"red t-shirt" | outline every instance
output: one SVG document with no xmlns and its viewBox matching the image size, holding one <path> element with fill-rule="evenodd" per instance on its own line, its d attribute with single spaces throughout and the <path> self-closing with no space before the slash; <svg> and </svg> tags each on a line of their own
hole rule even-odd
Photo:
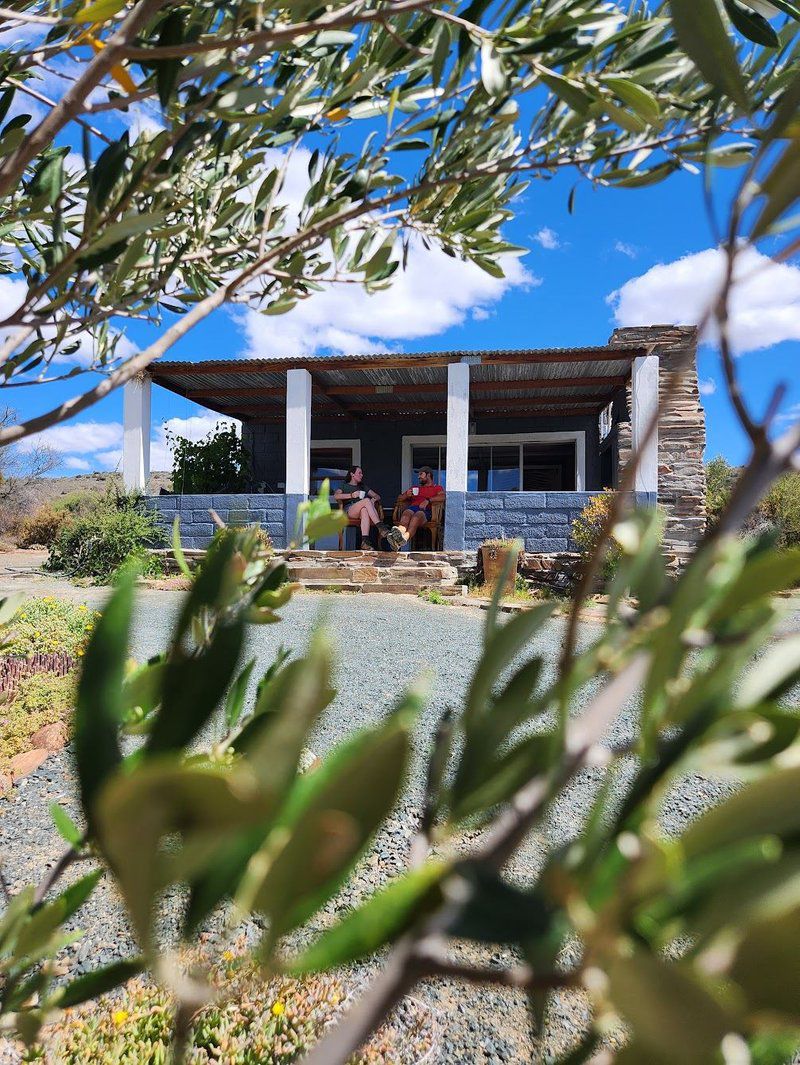
<svg viewBox="0 0 800 1065">
<path fill-rule="evenodd" d="M 430 500 L 444 493 L 444 489 L 438 485 L 427 485 L 425 486 L 418 486 L 418 493 L 409 500 L 412 504 Z"/>
</svg>

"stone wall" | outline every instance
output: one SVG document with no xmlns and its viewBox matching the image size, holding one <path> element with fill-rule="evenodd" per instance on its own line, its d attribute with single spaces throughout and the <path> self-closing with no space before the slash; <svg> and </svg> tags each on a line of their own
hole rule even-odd
<svg viewBox="0 0 800 1065">
<path fill-rule="evenodd" d="M 180 517 L 181 539 L 184 548 L 205 548 L 212 539 L 215 527 L 209 512 L 212 508 L 226 524 L 245 525 L 258 524 L 268 532 L 275 548 L 283 548 L 287 544 L 286 529 L 286 497 L 282 494 L 221 494 L 217 495 L 160 495 L 148 497 L 147 503 L 159 513 L 166 535 L 170 535 L 176 514 Z"/>
<path fill-rule="evenodd" d="M 659 356 L 659 396 L 661 408 L 659 419 L 659 481 L 658 502 L 666 511 L 665 547 L 679 560 L 684 560 L 693 550 L 705 530 L 706 520 L 704 451 L 706 442 L 705 413 L 700 401 L 696 364 L 697 344 L 697 327 L 653 326 L 624 328 L 614 331 L 609 343 L 643 344 L 652 345 L 652 354 Z M 624 414 L 617 429 L 620 474 L 631 456 L 630 414 Z"/>
</svg>

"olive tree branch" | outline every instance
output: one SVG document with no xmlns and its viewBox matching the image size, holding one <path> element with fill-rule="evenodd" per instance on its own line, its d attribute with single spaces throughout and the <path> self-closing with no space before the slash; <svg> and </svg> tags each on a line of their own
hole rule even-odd
<svg viewBox="0 0 800 1065">
<path fill-rule="evenodd" d="M 119 28 L 106 39 L 104 48 L 91 61 L 84 72 L 39 124 L 23 141 L 21 145 L 0 163 L 0 197 L 6 196 L 17 183 L 28 164 L 51 143 L 60 130 L 78 116 L 84 100 L 91 92 L 123 57 L 125 47 L 147 21 L 164 4 L 165 0 L 141 0 L 127 16 Z"/>
</svg>

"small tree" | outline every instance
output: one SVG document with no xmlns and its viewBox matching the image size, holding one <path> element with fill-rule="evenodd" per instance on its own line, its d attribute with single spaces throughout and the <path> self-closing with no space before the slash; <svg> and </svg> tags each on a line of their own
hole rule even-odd
<svg viewBox="0 0 800 1065">
<path fill-rule="evenodd" d="M 167 432 L 167 440 L 173 454 L 172 486 L 174 492 L 183 494 L 244 491 L 248 486 L 250 479 L 250 456 L 233 424 L 218 423 L 201 441 L 196 442 L 177 434 Z"/>
</svg>

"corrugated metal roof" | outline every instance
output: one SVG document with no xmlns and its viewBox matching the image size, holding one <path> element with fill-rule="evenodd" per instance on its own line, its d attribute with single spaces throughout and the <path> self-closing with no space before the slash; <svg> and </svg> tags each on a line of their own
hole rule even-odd
<svg viewBox="0 0 800 1065">
<path fill-rule="evenodd" d="M 426 352 L 407 352 L 347 354 L 302 357 L 292 356 L 273 356 L 256 359 L 217 359 L 194 361 L 173 360 L 156 363 L 149 370 L 154 375 L 180 373 L 191 368 L 201 373 L 205 372 L 237 370 L 248 373 L 279 368 L 282 372 L 292 368 L 322 368 L 329 363 L 357 366 L 364 363 L 391 365 L 398 360 L 411 363 L 439 359 L 450 362 L 472 357 L 489 360 L 510 357 L 525 362 L 544 356 L 589 356 L 593 353 L 607 356 L 617 351 L 623 359 L 646 353 L 648 349 L 642 345 L 615 344 L 571 347 L 516 349 L 453 350 Z"/>
<path fill-rule="evenodd" d="M 280 415 L 285 403 L 286 369 L 308 368 L 314 382 L 313 401 L 315 410 L 328 416 L 361 417 L 384 411 L 431 411 L 446 407 L 447 365 L 470 357 L 470 404 L 475 410 L 516 411 L 530 406 L 531 413 L 550 407 L 602 405 L 629 377 L 631 360 L 648 349 L 638 345 L 606 346 L 512 350 L 464 351 L 235 360 L 172 361 L 153 364 L 148 371 L 156 383 L 213 410 L 245 418 Z"/>
</svg>

